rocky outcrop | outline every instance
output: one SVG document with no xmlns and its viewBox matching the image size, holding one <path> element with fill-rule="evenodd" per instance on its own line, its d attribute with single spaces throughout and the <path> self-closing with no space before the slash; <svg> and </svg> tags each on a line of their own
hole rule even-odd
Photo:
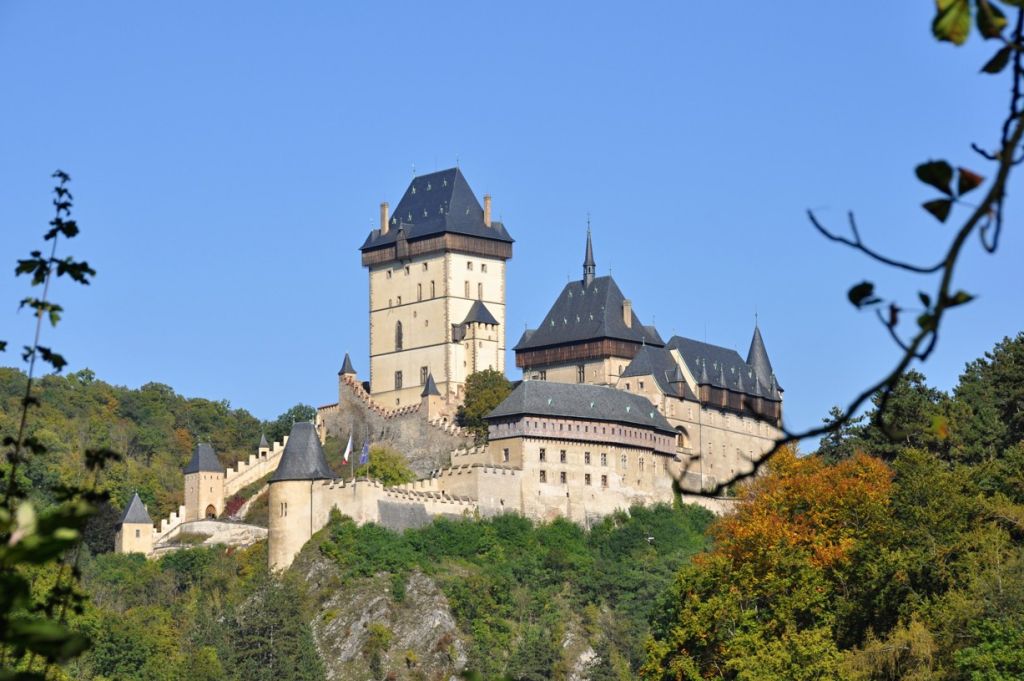
<svg viewBox="0 0 1024 681">
<path fill-rule="evenodd" d="M 317 616 L 311 624 L 329 681 L 364 681 L 375 677 L 399 680 L 456 678 L 467 661 L 465 639 L 458 629 L 446 598 L 433 579 L 415 570 L 398 584 L 392 575 L 383 574 L 342 585 L 339 571 L 329 561 L 307 546 L 291 568 L 301 574 L 317 604 Z"/>
</svg>

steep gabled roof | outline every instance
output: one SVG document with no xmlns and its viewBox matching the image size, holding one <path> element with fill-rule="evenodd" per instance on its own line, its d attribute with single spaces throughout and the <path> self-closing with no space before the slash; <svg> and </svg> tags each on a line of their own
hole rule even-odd
<svg viewBox="0 0 1024 681">
<path fill-rule="evenodd" d="M 612 422 L 652 429 L 671 434 L 675 432 L 667 420 L 645 397 L 613 388 L 588 384 L 570 384 L 533 380 L 520 383 L 504 401 L 484 418 L 491 420 L 523 415 L 529 415 L 573 418 Z"/>
<path fill-rule="evenodd" d="M 216 472 L 224 474 L 225 470 L 214 451 L 211 445 L 207 443 L 198 443 L 190 460 L 184 469 L 184 474 L 189 474 L 201 472 Z"/>
<path fill-rule="evenodd" d="M 679 368 L 671 354 L 666 348 L 645 345 L 637 353 L 621 375 L 623 377 L 653 376 L 663 393 L 696 401 L 696 396 L 686 383 Z"/>
<path fill-rule="evenodd" d="M 327 464 L 314 425 L 306 421 L 294 423 L 277 469 L 269 482 L 297 480 L 309 480 L 332 479 L 336 477 Z"/>
<path fill-rule="evenodd" d="M 420 397 L 437 396 L 441 395 L 432 376 L 432 373 L 428 373 L 427 379 Z"/>
<path fill-rule="evenodd" d="M 768 388 L 768 384 L 754 379 L 759 378 L 753 368 L 744 361 L 735 350 L 730 349 L 674 335 L 666 345 L 666 349 L 677 349 L 692 375 L 700 377 L 698 383 L 731 390 L 750 395 L 759 396 L 769 399 L 776 399 Z"/>
<path fill-rule="evenodd" d="M 152 521 L 145 506 L 136 492 L 121 517 L 119 524 L 142 524 L 153 525 Z"/>
<path fill-rule="evenodd" d="M 513 240 L 500 222 L 492 221 L 490 228 L 485 225 L 483 209 L 458 167 L 414 177 L 389 219 L 389 229 L 387 234 L 381 234 L 379 229 L 371 231 L 360 250 L 366 251 L 395 243 L 401 237 L 410 240 L 446 233 L 453 233 L 512 243 Z"/>
<path fill-rule="evenodd" d="M 625 325 L 622 308 L 625 298 L 612 276 L 596 277 L 588 286 L 584 281 L 572 281 L 566 285 L 540 326 L 529 337 L 525 335 L 513 349 L 517 351 L 605 338 L 630 341 L 659 347 L 665 344 L 657 333 L 650 331 L 640 321 L 636 313 L 632 312 L 630 326 Z"/>
<path fill-rule="evenodd" d="M 499 325 L 498 321 L 482 301 L 476 299 L 462 324 L 477 323 L 481 323 L 491 325 Z"/>
</svg>

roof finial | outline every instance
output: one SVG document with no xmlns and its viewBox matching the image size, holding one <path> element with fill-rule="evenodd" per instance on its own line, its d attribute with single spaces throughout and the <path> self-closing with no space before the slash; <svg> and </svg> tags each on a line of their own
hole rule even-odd
<svg viewBox="0 0 1024 681">
<path fill-rule="evenodd" d="M 589 211 L 587 214 L 587 236 L 585 256 L 585 260 L 583 264 L 583 280 L 584 286 L 589 286 L 592 282 L 595 276 L 596 270 L 596 265 L 593 254 Z"/>
</svg>

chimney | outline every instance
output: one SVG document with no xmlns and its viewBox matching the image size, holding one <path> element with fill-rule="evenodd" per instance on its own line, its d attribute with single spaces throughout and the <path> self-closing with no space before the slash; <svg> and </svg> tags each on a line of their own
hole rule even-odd
<svg viewBox="0 0 1024 681">
<path fill-rule="evenodd" d="M 622 304 L 623 320 L 627 327 L 632 327 L 632 309 L 631 300 L 625 299 Z"/>
<path fill-rule="evenodd" d="M 383 235 L 387 234 L 389 230 L 389 215 L 388 217 L 389 205 L 386 201 L 380 204 L 380 233 Z"/>
<path fill-rule="evenodd" d="M 491 197 L 488 193 L 484 197 L 484 223 L 486 227 L 491 227 Z"/>
</svg>

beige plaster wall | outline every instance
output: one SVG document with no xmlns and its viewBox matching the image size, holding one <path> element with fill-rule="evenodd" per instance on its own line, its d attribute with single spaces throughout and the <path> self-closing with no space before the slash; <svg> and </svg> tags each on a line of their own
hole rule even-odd
<svg viewBox="0 0 1024 681">
<path fill-rule="evenodd" d="M 200 471 L 202 472 L 185 475 L 185 522 L 195 521 L 206 517 L 206 509 L 212 505 L 218 517 L 223 512 L 225 501 L 225 475 L 220 473 Z"/>
<path fill-rule="evenodd" d="M 122 553 L 140 553 L 148 555 L 152 552 L 154 540 L 154 528 L 148 524 L 124 523 L 115 534 L 115 552 Z"/>
</svg>

